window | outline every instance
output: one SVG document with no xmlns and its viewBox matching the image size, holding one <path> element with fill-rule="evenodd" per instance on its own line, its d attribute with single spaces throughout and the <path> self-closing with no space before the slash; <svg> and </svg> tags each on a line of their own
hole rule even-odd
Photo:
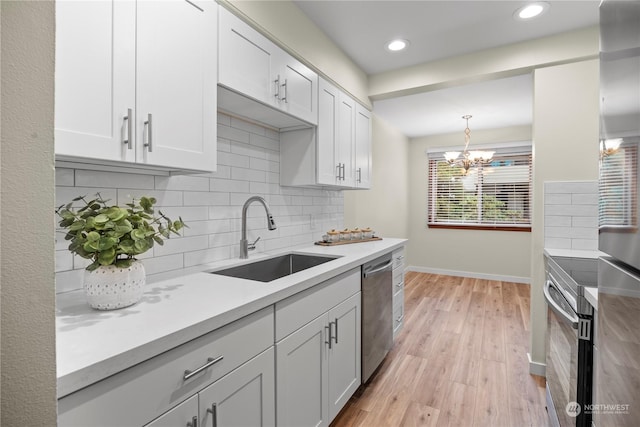
<svg viewBox="0 0 640 427">
<path fill-rule="evenodd" d="M 599 228 L 607 228 L 612 231 L 616 229 L 621 231 L 637 227 L 637 199 L 638 173 L 637 169 L 638 161 L 638 140 L 631 138 L 625 138 L 625 141 L 615 153 L 601 158 L 599 188 L 600 195 L 599 210 Z"/>
<path fill-rule="evenodd" d="M 489 164 L 470 168 L 468 173 L 464 176 L 462 168 L 450 165 L 445 161 L 441 152 L 429 152 L 428 227 L 460 228 L 526 231 L 531 231 L 531 194 L 532 158 L 530 145 L 497 150 Z"/>
</svg>

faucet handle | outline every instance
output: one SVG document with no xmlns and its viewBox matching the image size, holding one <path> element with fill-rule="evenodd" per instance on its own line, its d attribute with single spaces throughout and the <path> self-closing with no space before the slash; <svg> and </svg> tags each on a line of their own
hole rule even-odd
<svg viewBox="0 0 640 427">
<path fill-rule="evenodd" d="M 247 249 L 250 250 L 255 250 L 256 248 L 256 244 L 260 239 L 262 237 L 258 236 L 258 238 L 252 243 L 248 244 Z"/>
</svg>

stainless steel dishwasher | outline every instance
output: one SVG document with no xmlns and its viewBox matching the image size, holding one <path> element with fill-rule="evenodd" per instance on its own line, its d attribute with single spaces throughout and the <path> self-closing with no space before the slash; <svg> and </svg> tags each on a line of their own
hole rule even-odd
<svg viewBox="0 0 640 427">
<path fill-rule="evenodd" d="M 365 383 L 370 377 L 391 349 L 393 342 L 392 301 L 393 294 L 392 271 L 392 261 L 391 252 L 363 265 L 362 270 L 362 382 Z"/>
</svg>

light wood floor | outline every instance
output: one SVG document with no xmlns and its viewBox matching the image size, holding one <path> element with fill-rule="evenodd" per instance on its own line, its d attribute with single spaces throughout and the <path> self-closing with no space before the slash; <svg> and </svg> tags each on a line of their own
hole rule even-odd
<svg viewBox="0 0 640 427">
<path fill-rule="evenodd" d="M 529 342 L 529 285 L 522 284 L 409 272 L 405 278 L 405 325 L 391 352 L 366 386 L 361 386 L 332 424 L 332 427 L 361 426 L 488 426 L 495 427 L 548 426 L 544 390 L 544 378 L 530 375 L 528 371 L 527 353 Z"/>
</svg>

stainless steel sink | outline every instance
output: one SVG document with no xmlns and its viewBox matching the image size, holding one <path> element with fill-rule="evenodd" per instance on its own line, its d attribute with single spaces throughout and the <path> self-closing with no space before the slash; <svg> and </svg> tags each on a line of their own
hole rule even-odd
<svg viewBox="0 0 640 427">
<path fill-rule="evenodd" d="M 250 280 L 265 282 L 269 282 L 328 262 L 338 257 L 290 253 L 284 255 L 258 261 L 233 267 L 215 271 L 210 271 L 211 274 L 221 275 Z"/>
</svg>

